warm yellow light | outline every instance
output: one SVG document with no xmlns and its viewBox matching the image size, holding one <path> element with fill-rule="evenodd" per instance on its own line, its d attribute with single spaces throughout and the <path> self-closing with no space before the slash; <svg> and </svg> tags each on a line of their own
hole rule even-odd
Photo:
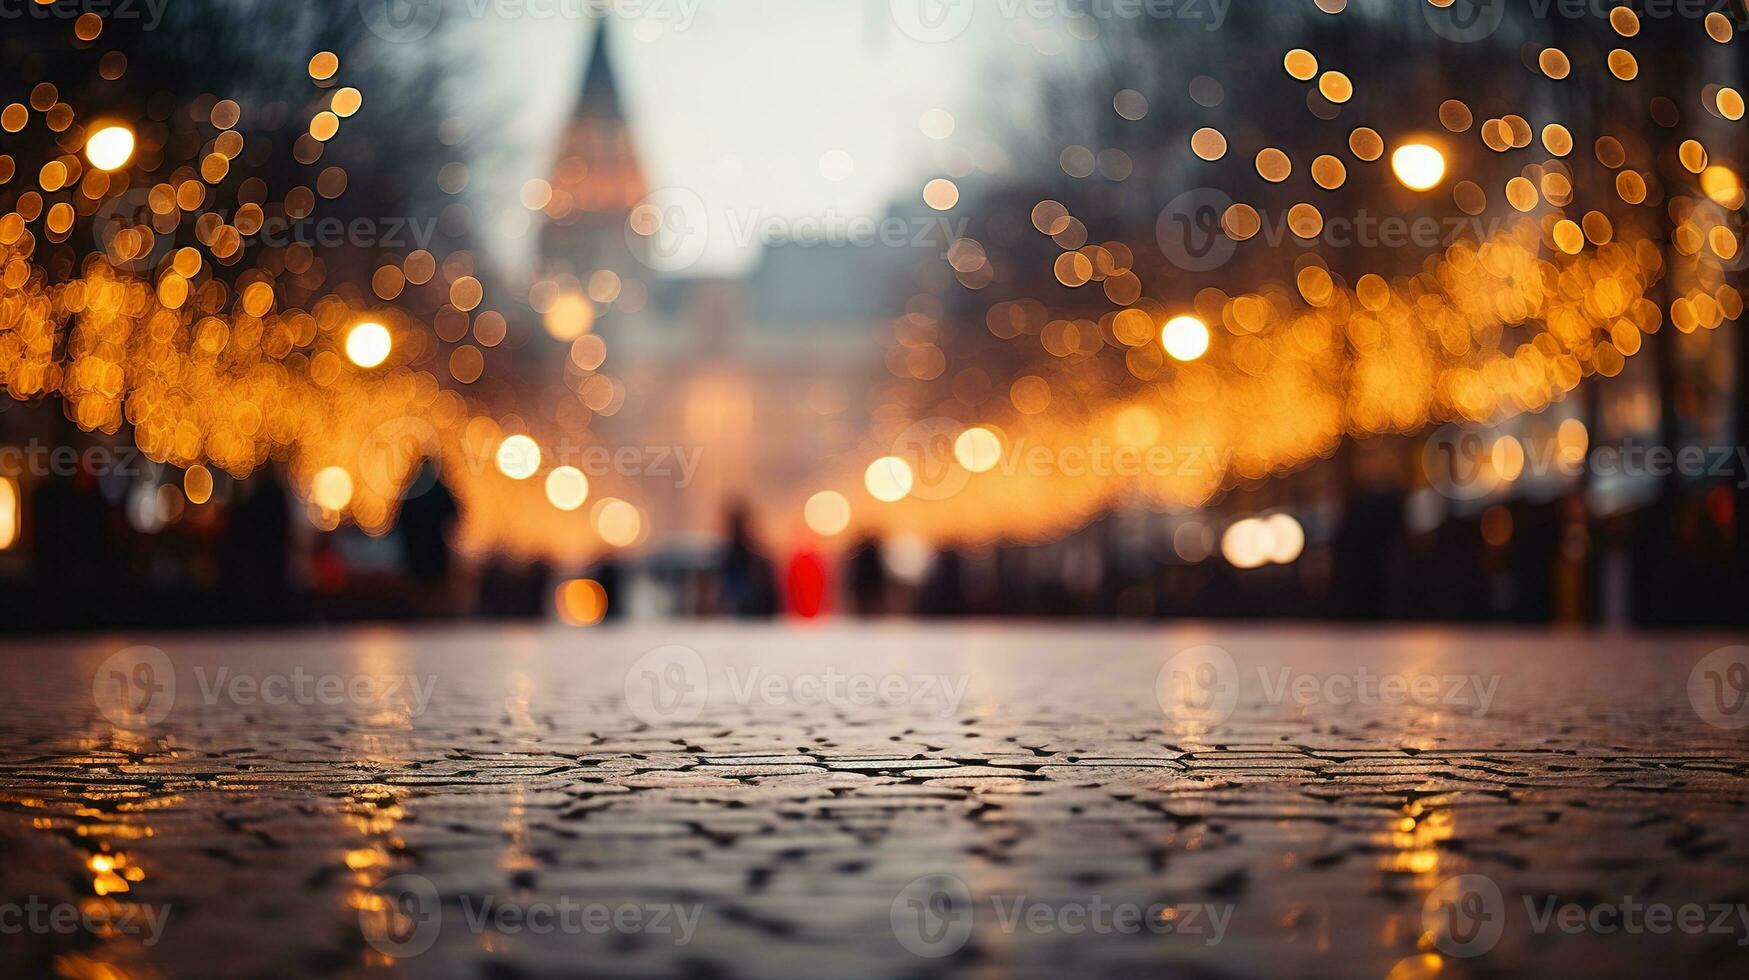
<svg viewBox="0 0 1749 980">
<path fill-rule="evenodd" d="M 850 503 L 843 495 L 835 491 L 822 491 L 809 498 L 804 507 L 804 519 L 810 530 L 823 537 L 831 537 L 842 533 L 848 526 L 852 517 Z"/>
<path fill-rule="evenodd" d="M 910 493 L 914 485 L 914 475 L 909 463 L 893 455 L 876 460 L 865 472 L 865 486 L 870 495 L 880 501 L 890 503 L 899 501 Z"/>
<path fill-rule="evenodd" d="M 189 503 L 199 505 L 207 503 L 211 498 L 214 487 L 214 479 L 210 470 L 205 465 L 195 464 L 184 473 L 184 491 Z"/>
<path fill-rule="evenodd" d="M 367 369 L 378 367 L 388 359 L 393 347 L 392 336 L 387 328 L 380 323 L 367 321 L 355 325 L 348 333 L 345 340 L 345 349 L 348 359 L 359 367 Z"/>
<path fill-rule="evenodd" d="M 330 466 L 318 472 L 312 481 L 312 500 L 325 511 L 336 512 L 344 510 L 351 502 L 354 492 L 354 484 L 351 474 L 340 466 Z"/>
<path fill-rule="evenodd" d="M 1513 482 L 1521 476 L 1525 465 L 1525 453 L 1522 443 L 1511 435 L 1503 435 L 1491 446 L 1490 461 L 1495 473 L 1505 482 Z"/>
<path fill-rule="evenodd" d="M 578 510 L 587 500 L 589 492 L 589 483 L 586 476 L 577 468 L 569 466 L 561 466 L 554 469 L 548 476 L 546 482 L 546 494 L 549 501 L 554 507 L 562 511 L 570 512 Z"/>
<path fill-rule="evenodd" d="M 636 507 L 626 501 L 608 497 L 598 505 L 594 515 L 596 530 L 604 542 L 611 546 L 622 548 L 636 543 L 642 531 L 642 518 Z"/>
<path fill-rule="evenodd" d="M 1161 339 L 1166 353 L 1178 361 L 1189 362 L 1201 358 L 1207 351 L 1210 345 L 1210 334 L 1207 326 L 1197 317 L 1185 315 L 1173 318 L 1162 329 Z"/>
<path fill-rule="evenodd" d="M 594 305 L 583 294 L 567 292 L 557 297 L 545 314 L 544 322 L 549 335 L 560 341 L 571 342 L 592 330 L 596 315 Z"/>
<path fill-rule="evenodd" d="M 0 551 L 8 550 L 17 542 L 20 526 L 20 502 L 17 483 L 9 477 L 0 477 Z"/>
<path fill-rule="evenodd" d="M 1701 185 L 1703 190 L 1714 203 L 1733 210 L 1742 206 L 1745 199 L 1745 192 L 1742 182 L 1734 172 L 1722 165 L 1714 165 L 1706 168 L 1701 175 Z"/>
<path fill-rule="evenodd" d="M 1305 538 L 1303 527 L 1295 518 L 1287 514 L 1276 514 L 1263 520 L 1263 526 L 1268 532 L 1268 559 L 1277 564 L 1290 564 L 1298 560 L 1304 550 Z"/>
<path fill-rule="evenodd" d="M 1230 564 L 1239 569 L 1252 569 L 1261 567 L 1269 562 L 1269 534 L 1260 520 L 1248 518 L 1231 525 L 1221 538 L 1221 553 Z"/>
<path fill-rule="evenodd" d="M 1000 460 L 1002 449 L 1000 438 L 991 430 L 982 426 L 969 428 L 960 434 L 954 445 L 955 458 L 963 468 L 972 473 L 985 473 L 994 468 Z"/>
<path fill-rule="evenodd" d="M 1422 143 L 1410 143 L 1400 147 L 1392 154 L 1392 166 L 1394 174 L 1403 184 L 1413 190 L 1424 191 L 1438 186 L 1445 176 L 1446 164 L 1443 154 L 1433 146 Z"/>
<path fill-rule="evenodd" d="M 88 138 L 85 149 L 87 158 L 93 167 L 105 171 L 114 171 L 125 167 L 131 159 L 135 148 L 135 137 L 132 131 L 123 126 L 113 125 L 99 129 Z"/>
<path fill-rule="evenodd" d="M 1298 560 L 1303 552 L 1306 541 L 1302 524 L 1289 514 L 1276 514 L 1265 518 L 1248 518 L 1232 524 L 1221 539 L 1222 556 L 1237 569 L 1254 569 L 1270 564 L 1290 564 Z"/>
<path fill-rule="evenodd" d="M 513 480 L 527 480 L 538 472 L 541 462 L 541 449 L 529 436 L 519 434 L 508 437 L 500 444 L 496 456 L 496 463 L 501 473 Z"/>
<path fill-rule="evenodd" d="M 557 588 L 555 598 L 555 609 L 560 619 L 568 625 L 581 627 L 595 625 L 604 619 L 608 609 L 608 599 L 604 587 L 594 580 L 579 579 L 565 582 Z"/>
</svg>

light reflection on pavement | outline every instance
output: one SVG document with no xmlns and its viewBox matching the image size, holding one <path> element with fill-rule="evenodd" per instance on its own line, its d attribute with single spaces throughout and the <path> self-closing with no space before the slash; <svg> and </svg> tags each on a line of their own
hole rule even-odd
<svg viewBox="0 0 1749 980">
<path fill-rule="evenodd" d="M 1636 639 L 1495 632 L 878 626 L 800 631 L 721 627 L 649 627 L 612 631 L 486 629 L 8 642 L 0 730 L 1 929 L 0 945 L 20 971 L 87 977 L 401 972 L 421 976 L 1211 976 L 1428 976 L 1581 970 L 1588 975 L 1739 974 L 1749 956 L 1749 916 L 1729 929 L 1561 930 L 1544 908 L 1652 905 L 1722 909 L 1749 900 L 1749 729 L 1731 728 L 1730 656 L 1702 661 L 1730 637 Z"/>
</svg>

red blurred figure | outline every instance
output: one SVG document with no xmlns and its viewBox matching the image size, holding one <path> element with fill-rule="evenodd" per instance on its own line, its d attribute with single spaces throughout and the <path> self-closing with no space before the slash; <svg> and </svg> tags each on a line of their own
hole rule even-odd
<svg viewBox="0 0 1749 980">
<path fill-rule="evenodd" d="M 825 561 L 821 554 L 810 548 L 804 548 L 793 555 L 788 564 L 785 579 L 785 592 L 789 611 L 798 618 L 811 619 L 819 617 L 826 611 L 826 598 L 828 594 L 828 573 Z"/>
</svg>

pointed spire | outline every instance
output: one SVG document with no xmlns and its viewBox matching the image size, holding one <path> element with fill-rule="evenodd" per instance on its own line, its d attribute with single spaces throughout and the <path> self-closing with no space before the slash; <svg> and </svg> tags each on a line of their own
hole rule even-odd
<svg viewBox="0 0 1749 980">
<path fill-rule="evenodd" d="M 591 49 L 585 71 L 577 113 L 608 116 L 618 119 L 622 116 L 619 100 L 618 87 L 610 53 L 608 19 L 600 20 L 591 43 Z"/>
<path fill-rule="evenodd" d="M 595 257 L 603 241 L 619 239 L 601 230 L 610 226 L 619 231 L 631 209 L 647 194 L 636 148 L 621 103 L 611 55 L 608 21 L 602 20 L 589 44 L 590 49 L 577 104 L 563 134 L 550 179 L 553 195 L 547 211 L 550 224 L 543 248 L 550 260 L 585 272 L 602 266 Z M 574 235 L 556 233 L 553 226 L 585 225 L 585 230 Z"/>
</svg>

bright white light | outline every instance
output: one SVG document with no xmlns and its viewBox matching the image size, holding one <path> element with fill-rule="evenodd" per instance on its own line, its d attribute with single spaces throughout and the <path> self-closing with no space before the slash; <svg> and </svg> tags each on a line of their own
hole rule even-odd
<svg viewBox="0 0 1749 980">
<path fill-rule="evenodd" d="M 514 480 L 527 480 L 538 472 L 541 461 L 541 452 L 539 446 L 532 439 L 525 435 L 512 435 L 501 443 L 496 455 L 497 466 L 504 475 Z"/>
<path fill-rule="evenodd" d="M 1167 353 L 1176 360 L 1183 362 L 1195 361 L 1206 353 L 1210 345 L 1210 334 L 1207 326 L 1197 317 L 1185 315 L 1173 318 L 1162 329 L 1162 343 Z"/>
<path fill-rule="evenodd" d="M 88 139 L 85 147 L 87 158 L 94 168 L 105 171 L 114 171 L 125 167 L 131 159 L 135 148 L 135 137 L 130 129 L 116 125 L 102 128 L 93 133 Z"/>
</svg>

